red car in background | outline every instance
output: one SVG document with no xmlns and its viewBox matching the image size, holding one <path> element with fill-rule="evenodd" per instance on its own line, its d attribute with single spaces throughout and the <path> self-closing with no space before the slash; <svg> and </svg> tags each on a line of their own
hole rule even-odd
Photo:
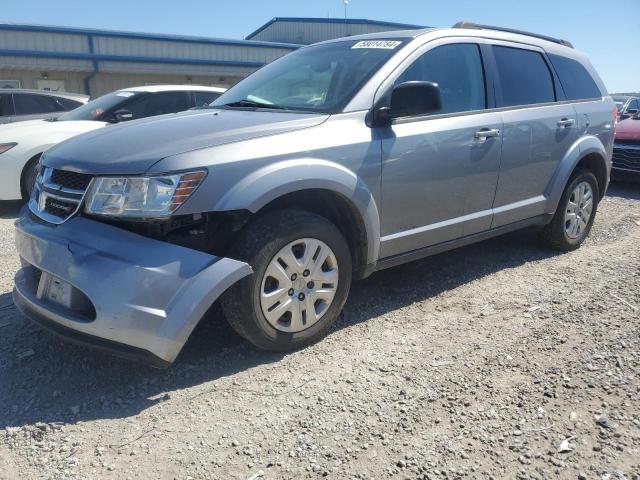
<svg viewBox="0 0 640 480">
<path fill-rule="evenodd" d="M 618 179 L 640 179 L 640 112 L 636 112 L 633 116 L 621 121 L 617 124 L 615 136 L 613 155 L 612 175 Z"/>
</svg>

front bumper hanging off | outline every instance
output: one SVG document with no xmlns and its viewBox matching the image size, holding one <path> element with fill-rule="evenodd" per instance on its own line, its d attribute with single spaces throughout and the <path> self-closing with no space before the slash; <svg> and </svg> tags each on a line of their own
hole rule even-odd
<svg viewBox="0 0 640 480">
<path fill-rule="evenodd" d="M 148 238 L 86 218 L 76 217 L 56 226 L 40 223 L 25 207 L 16 223 L 16 244 L 23 266 L 15 276 L 14 303 L 23 314 L 38 324 L 71 341 L 95 347 L 126 358 L 140 360 L 158 367 L 166 367 L 174 361 L 194 328 L 215 300 L 229 287 L 252 271 L 248 264 Z M 53 278 L 71 284 L 70 301 L 62 305 L 46 298 L 42 284 Z"/>
</svg>

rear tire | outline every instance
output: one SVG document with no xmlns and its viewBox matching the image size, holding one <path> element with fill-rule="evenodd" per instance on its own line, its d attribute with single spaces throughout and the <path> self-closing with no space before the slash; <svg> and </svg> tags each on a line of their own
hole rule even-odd
<svg viewBox="0 0 640 480">
<path fill-rule="evenodd" d="M 581 169 L 574 172 L 566 186 L 556 211 L 550 223 L 545 226 L 540 235 L 541 240 L 546 246 L 563 251 L 571 251 L 579 248 L 589 234 L 596 215 L 599 198 L 599 192 L 597 180 L 592 171 Z"/>
<path fill-rule="evenodd" d="M 28 161 L 23 170 L 21 177 L 21 193 L 23 201 L 29 201 L 35 182 L 38 173 L 37 169 L 41 155 L 40 154 L 33 157 Z"/>
<path fill-rule="evenodd" d="M 348 296 L 352 275 L 352 262 L 349 248 L 339 229 L 324 217 L 304 211 L 291 209 L 266 214 L 244 228 L 228 256 L 249 263 L 254 273 L 238 282 L 227 291 L 220 301 L 228 322 L 237 333 L 260 349 L 272 351 L 284 351 L 297 349 L 315 342 L 325 335 L 340 313 Z"/>
</svg>

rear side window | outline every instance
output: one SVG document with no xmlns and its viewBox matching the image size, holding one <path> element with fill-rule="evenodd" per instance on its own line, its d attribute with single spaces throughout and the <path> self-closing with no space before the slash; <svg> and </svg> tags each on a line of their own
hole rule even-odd
<svg viewBox="0 0 640 480">
<path fill-rule="evenodd" d="M 199 107 L 208 105 L 220 96 L 221 94 L 216 92 L 202 91 L 193 91 L 194 99 L 194 106 Z"/>
<path fill-rule="evenodd" d="M 500 80 L 502 99 L 502 106 L 515 106 L 554 102 L 556 98 L 552 75 L 542 55 L 538 52 L 509 47 L 493 46 L 494 55 Z"/>
<path fill-rule="evenodd" d="M 57 97 L 56 100 L 60 106 L 61 109 L 65 111 L 69 111 L 74 109 L 84 104 L 83 103 L 78 101 L 77 101 L 61 97 Z"/>
<path fill-rule="evenodd" d="M 29 94 L 13 94 L 16 115 L 28 115 L 61 111 L 62 109 L 56 101 L 51 97 L 45 95 Z"/>
<path fill-rule="evenodd" d="M 602 94 L 591 76 L 582 64 L 572 59 L 557 55 L 549 54 L 548 56 L 560 80 L 566 96 L 568 100 L 576 100 L 583 99 L 600 98 Z"/>
<path fill-rule="evenodd" d="M 461 43 L 441 46 L 428 51 L 407 68 L 397 80 L 396 84 L 412 81 L 428 81 L 436 83 L 440 86 L 442 97 L 442 109 L 439 113 L 451 113 L 485 109 L 486 103 L 484 73 L 478 45 Z"/>
</svg>

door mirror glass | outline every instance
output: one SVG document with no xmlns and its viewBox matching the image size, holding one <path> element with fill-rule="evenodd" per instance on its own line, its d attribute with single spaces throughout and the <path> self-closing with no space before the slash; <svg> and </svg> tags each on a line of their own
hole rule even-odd
<svg viewBox="0 0 640 480">
<path fill-rule="evenodd" d="M 133 114 L 131 111 L 124 109 L 120 109 L 113 113 L 112 120 L 113 123 L 117 123 L 132 120 L 133 118 Z"/>
<path fill-rule="evenodd" d="M 395 86 L 391 94 L 389 105 L 378 109 L 378 118 L 382 121 L 388 121 L 394 118 L 416 116 L 430 114 L 442 111 L 442 98 L 439 86 L 435 82 L 421 81 L 408 81 Z"/>
</svg>

